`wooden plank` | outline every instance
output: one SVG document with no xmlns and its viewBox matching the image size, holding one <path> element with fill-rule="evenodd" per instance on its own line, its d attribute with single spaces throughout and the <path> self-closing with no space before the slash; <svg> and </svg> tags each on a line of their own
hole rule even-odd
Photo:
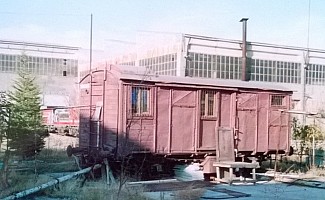
<svg viewBox="0 0 325 200">
<path fill-rule="evenodd" d="M 256 162 L 251 163 L 243 162 L 215 162 L 214 161 L 213 166 L 217 167 L 232 168 L 259 168 L 259 164 Z"/>
<path fill-rule="evenodd" d="M 172 122 L 172 109 L 173 93 L 173 89 L 170 89 L 169 103 L 168 107 L 169 115 L 169 119 L 168 123 L 169 121 L 168 137 L 168 152 L 171 153 L 171 146 L 172 140 L 171 142 L 172 136 L 172 125 L 173 127 Z"/>
<path fill-rule="evenodd" d="M 228 127 L 219 127 L 217 132 L 218 136 L 217 152 L 216 153 L 217 162 L 224 161 L 233 161 L 235 160 L 234 151 L 234 142 L 233 129 Z"/>
</svg>

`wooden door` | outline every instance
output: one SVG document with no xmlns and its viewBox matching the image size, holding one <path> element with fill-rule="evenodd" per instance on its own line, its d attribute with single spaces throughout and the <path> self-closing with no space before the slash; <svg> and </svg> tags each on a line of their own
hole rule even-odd
<svg viewBox="0 0 325 200">
<path fill-rule="evenodd" d="M 171 147 L 172 151 L 181 152 L 193 151 L 194 149 L 194 114 L 195 109 L 192 107 L 187 107 L 177 106 L 177 105 L 172 107 L 172 128 Z"/>
<path fill-rule="evenodd" d="M 177 89 L 173 89 L 172 96 L 172 106 L 171 123 L 172 127 L 171 128 L 171 152 L 192 152 L 194 149 L 195 124 L 196 117 L 195 112 L 196 92 L 192 90 Z"/>
<path fill-rule="evenodd" d="M 239 151 L 254 151 L 256 146 L 255 144 L 257 141 L 257 137 L 256 139 L 257 133 L 257 94 L 247 93 L 240 93 L 237 97 L 237 107 L 238 131 L 237 133 L 238 137 L 237 142 Z"/>
<path fill-rule="evenodd" d="M 269 132 L 268 137 L 268 150 L 273 150 L 278 151 L 283 150 L 288 151 L 289 147 L 289 119 L 289 114 L 284 112 L 279 111 L 276 109 L 271 109 L 270 116 Z"/>
</svg>

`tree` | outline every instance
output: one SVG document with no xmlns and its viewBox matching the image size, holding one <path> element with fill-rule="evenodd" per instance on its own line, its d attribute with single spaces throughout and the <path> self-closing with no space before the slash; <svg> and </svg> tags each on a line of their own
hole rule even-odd
<svg viewBox="0 0 325 200">
<path fill-rule="evenodd" d="M 36 78 L 25 72 L 19 72 L 19 76 L 13 87 L 14 89 L 13 91 L 9 92 L 8 96 L 9 108 L 9 112 L 10 129 L 6 137 L 8 141 L 8 146 L 10 151 L 16 155 L 26 158 L 34 156 L 37 153 L 41 151 L 45 144 L 44 140 L 48 135 L 44 128 L 42 124 L 42 117 L 40 108 L 41 104 L 40 97 L 40 91 L 37 86 L 34 79 Z"/>
<path fill-rule="evenodd" d="M 7 104 L 8 104 L 6 96 L 4 92 L 0 92 L 0 151 L 1 153 L 2 149 L 1 145 L 4 139 L 5 139 L 5 135 L 7 126 L 8 115 L 7 108 Z"/>
<path fill-rule="evenodd" d="M 6 94 L 2 92 L 0 98 L 0 144 L 6 139 L 7 136 L 9 132 L 10 126 L 9 127 L 10 121 L 9 123 L 10 116 L 9 118 L 10 113 L 9 108 L 9 103 L 7 100 L 7 96 Z M 7 144 L 2 161 L 2 167 L 0 170 L 0 189 L 5 188 L 9 186 L 8 180 L 9 168 L 9 158 L 10 154 L 8 145 Z M 0 147 L 0 153 L 2 149 L 1 144 Z"/>
<path fill-rule="evenodd" d="M 313 140 L 314 138 L 315 142 L 319 142 L 324 140 L 324 135 L 320 128 L 314 124 L 312 125 L 301 125 L 296 118 L 293 118 L 293 123 L 292 127 L 293 133 L 293 139 L 299 142 L 299 147 L 298 151 L 300 155 L 300 161 L 301 163 L 303 153 L 308 149 L 310 150 L 314 147 L 312 147 Z"/>
<path fill-rule="evenodd" d="M 13 87 L 13 91 L 8 92 L 6 95 L 2 95 L 0 100 L 0 142 L 6 142 L 6 147 L 3 158 L 3 166 L 0 170 L 0 188 L 5 188 L 9 186 L 8 181 L 9 171 L 9 161 L 12 157 L 14 155 L 22 157 L 23 159 L 35 156 L 44 147 L 45 143 L 44 139 L 49 135 L 42 124 L 42 118 L 40 106 L 41 106 L 40 95 L 40 91 L 35 82 L 35 77 L 25 71 L 28 63 L 28 57 L 23 53 L 20 57 L 18 67 L 20 71 Z"/>
</svg>

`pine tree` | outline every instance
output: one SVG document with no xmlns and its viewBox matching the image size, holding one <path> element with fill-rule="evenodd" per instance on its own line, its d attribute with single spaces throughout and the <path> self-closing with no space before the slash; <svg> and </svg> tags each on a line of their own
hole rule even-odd
<svg viewBox="0 0 325 200">
<path fill-rule="evenodd" d="M 9 103 L 7 100 L 7 96 L 5 93 L 1 93 L 0 100 L 0 144 L 5 141 L 9 132 L 10 132 L 10 121 L 9 114 L 10 116 L 9 107 Z M 7 188 L 9 185 L 8 181 L 9 167 L 9 161 L 10 153 L 8 145 L 4 152 L 4 154 L 2 158 L 2 167 L 0 170 L 0 189 Z M 1 151 L 3 150 L 1 145 L 0 145 Z"/>
<path fill-rule="evenodd" d="M 36 78 L 25 72 L 20 72 L 18 78 L 13 86 L 14 90 L 8 94 L 9 107 L 10 117 L 10 132 L 7 133 L 8 145 L 10 151 L 16 155 L 22 156 L 24 158 L 32 157 L 43 148 L 45 143 L 44 139 L 48 135 L 43 126 L 42 125 L 42 117 L 40 108 L 41 104 L 40 97 L 40 91 L 37 86 L 34 79 Z"/>
<path fill-rule="evenodd" d="M 7 104 L 8 104 L 7 101 L 5 94 L 6 93 L 1 92 L 0 95 L 0 151 L 1 153 L 2 149 L 1 145 L 4 140 L 6 136 L 6 132 L 8 119 Z"/>
</svg>

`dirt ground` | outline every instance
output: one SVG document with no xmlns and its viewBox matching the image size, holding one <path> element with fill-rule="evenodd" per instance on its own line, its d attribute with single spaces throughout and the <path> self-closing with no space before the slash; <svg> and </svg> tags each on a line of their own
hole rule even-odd
<svg viewBox="0 0 325 200">
<path fill-rule="evenodd" d="M 52 133 L 50 133 L 50 136 L 45 139 L 46 143 L 45 144 L 45 148 L 50 149 L 66 149 L 68 145 L 72 145 L 73 147 L 78 145 L 78 139 L 77 137 L 65 136 L 60 135 Z"/>
<path fill-rule="evenodd" d="M 50 136 L 46 138 L 45 139 L 45 144 L 44 148 L 47 149 L 66 149 L 68 145 L 72 145 L 73 147 L 78 146 L 78 141 L 79 141 L 78 137 L 74 137 L 61 135 L 50 133 Z M 4 151 L 6 148 L 6 142 L 2 142 L 4 143 L 0 144 L 0 152 Z"/>
</svg>

